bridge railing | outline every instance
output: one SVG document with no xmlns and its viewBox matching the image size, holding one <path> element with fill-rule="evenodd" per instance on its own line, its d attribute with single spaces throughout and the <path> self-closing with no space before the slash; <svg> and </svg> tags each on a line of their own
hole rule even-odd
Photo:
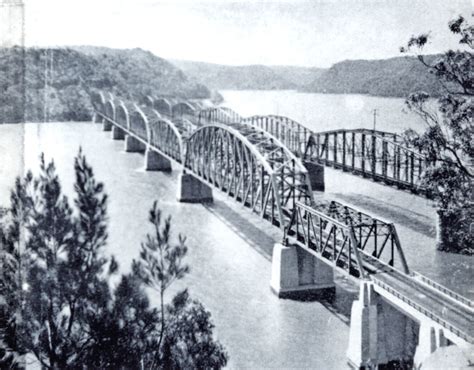
<svg viewBox="0 0 474 370">
<path fill-rule="evenodd" d="M 459 294 L 430 279 L 427 277 L 415 271 L 413 273 L 413 277 L 420 280 L 422 282 L 450 297 L 456 301 L 465 305 L 474 310 L 474 302 Z"/>
<path fill-rule="evenodd" d="M 373 277 L 372 281 L 377 285 L 388 292 L 404 302 L 432 320 L 448 330 L 457 336 L 463 339 L 469 343 L 474 344 L 474 338 L 461 329 L 457 328 L 450 324 L 445 320 L 434 313 L 430 310 L 420 305 L 387 284 Z"/>
</svg>

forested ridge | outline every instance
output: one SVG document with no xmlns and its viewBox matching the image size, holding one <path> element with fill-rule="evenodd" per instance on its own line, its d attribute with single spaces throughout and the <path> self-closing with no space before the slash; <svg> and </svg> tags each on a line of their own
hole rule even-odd
<svg viewBox="0 0 474 370">
<path fill-rule="evenodd" d="M 343 94 L 349 93 L 391 97 L 405 97 L 414 91 L 425 90 L 435 97 L 442 93 L 441 86 L 435 77 L 425 69 L 416 57 L 410 56 L 404 56 L 395 58 L 376 60 L 348 60 L 337 63 L 327 69 L 312 67 L 290 66 L 273 66 L 255 65 L 235 66 L 178 60 L 172 60 L 173 63 L 191 77 L 211 88 L 219 89 L 256 90 L 292 89 L 309 92 Z M 429 61 L 438 57 L 436 56 L 428 56 Z"/>
<path fill-rule="evenodd" d="M 324 71 L 324 69 L 313 67 L 287 66 L 247 65 L 238 66 L 224 65 L 209 63 L 179 60 L 172 60 L 172 63 L 182 70 L 191 77 L 211 88 L 216 89 L 257 90 L 296 89 L 300 89 L 312 81 Z"/>
<path fill-rule="evenodd" d="M 71 121 L 87 120 L 91 118 L 92 108 L 88 92 L 92 89 L 101 89 L 129 99 L 139 99 L 148 94 L 171 95 L 186 98 L 210 98 L 210 92 L 206 87 L 187 77 L 183 72 L 167 61 L 141 49 L 113 49 L 98 47 L 54 48 L 24 48 L 14 47 L 0 49 L 0 122 Z"/>
<path fill-rule="evenodd" d="M 420 62 L 416 57 L 410 56 L 392 58 L 380 60 L 348 60 L 335 64 L 330 68 L 314 79 L 305 89 L 306 91 L 322 93 L 329 93 L 366 94 L 378 96 L 395 97 L 406 97 L 411 93 L 418 91 L 425 91 L 429 93 L 433 96 L 438 96 L 442 91 L 442 87 L 437 78 L 430 73 Z M 430 56 L 426 58 L 431 61 L 437 58 L 437 56 Z"/>
</svg>

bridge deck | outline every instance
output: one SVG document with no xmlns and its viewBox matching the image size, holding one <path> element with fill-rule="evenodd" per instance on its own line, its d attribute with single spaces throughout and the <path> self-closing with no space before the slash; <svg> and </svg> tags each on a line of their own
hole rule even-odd
<svg viewBox="0 0 474 370">
<path fill-rule="evenodd" d="M 404 275 L 398 272 L 378 272 L 375 274 L 371 274 L 371 278 L 376 285 L 413 307 L 417 311 L 438 323 L 449 331 L 474 345 L 473 310 L 463 304 L 454 300 L 447 298 L 445 294 L 433 288 L 428 287 L 411 276 Z"/>
</svg>

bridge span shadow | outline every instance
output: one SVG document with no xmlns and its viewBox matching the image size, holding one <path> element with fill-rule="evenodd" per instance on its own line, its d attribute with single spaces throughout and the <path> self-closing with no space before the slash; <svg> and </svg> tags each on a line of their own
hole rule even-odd
<svg viewBox="0 0 474 370">
<path fill-rule="evenodd" d="M 271 263 L 272 259 L 273 246 L 277 242 L 281 241 L 283 235 L 282 231 L 271 225 L 266 221 L 253 214 L 249 214 L 248 210 L 239 211 L 240 206 L 231 206 L 226 204 L 225 200 L 215 199 L 213 203 L 203 203 L 202 206 L 221 221 L 241 238 L 246 243 Z M 317 302 L 322 305 L 344 324 L 349 325 L 352 302 L 358 298 L 358 286 L 351 280 L 336 271 L 335 274 L 336 290 L 335 294 L 294 298 L 291 300 L 297 300 L 309 304 L 312 302 Z M 270 275 L 267 280 L 270 281 Z"/>
</svg>

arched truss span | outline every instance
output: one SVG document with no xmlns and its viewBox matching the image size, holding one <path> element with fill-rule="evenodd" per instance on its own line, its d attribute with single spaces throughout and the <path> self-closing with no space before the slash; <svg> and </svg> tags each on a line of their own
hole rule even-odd
<svg viewBox="0 0 474 370">
<path fill-rule="evenodd" d="M 173 122 L 165 118 L 161 118 L 153 120 L 149 121 L 150 135 L 150 145 L 160 150 L 162 153 L 180 163 L 183 163 L 184 150 L 183 137 L 183 127 L 178 126 Z"/>
<path fill-rule="evenodd" d="M 172 108 L 173 102 L 169 99 L 161 97 L 162 98 L 156 98 L 153 103 L 153 108 L 157 110 L 160 114 L 167 117 L 171 117 L 172 113 Z"/>
<path fill-rule="evenodd" d="M 298 156 L 301 157 L 306 147 L 311 131 L 301 124 L 287 117 L 274 115 L 267 115 L 265 116 L 257 115 L 242 119 L 242 123 L 253 125 L 262 129 L 270 133 L 277 138 L 294 153 Z"/>
<path fill-rule="evenodd" d="M 117 101 L 116 110 L 116 123 L 123 128 L 127 130 L 129 130 L 130 124 L 130 111 L 126 104 L 122 100 L 118 100 L 120 101 Z"/>
<path fill-rule="evenodd" d="M 399 136 L 371 130 L 359 129 L 361 130 L 338 130 L 311 134 L 304 153 L 305 160 L 331 166 L 395 186 L 417 192 L 424 192 L 418 185 L 427 166 L 427 160 L 425 156 L 404 144 L 396 141 L 401 139 Z"/>
<path fill-rule="evenodd" d="M 105 103 L 105 109 L 104 107 L 106 117 L 108 118 L 105 118 L 111 122 L 114 122 L 116 119 L 116 106 L 114 102 L 113 96 L 111 96 Z"/>
<path fill-rule="evenodd" d="M 95 91 L 97 92 L 92 92 L 90 96 L 92 104 L 97 113 L 104 115 L 105 115 L 105 101 L 106 101 L 105 97 L 103 93 L 99 91 Z"/>
<path fill-rule="evenodd" d="M 182 164 L 183 160 L 184 149 L 183 142 L 183 136 L 187 134 L 188 128 L 182 124 L 175 122 L 173 122 L 161 116 L 157 110 L 147 107 L 140 107 L 141 111 L 146 118 L 148 131 L 148 143 L 153 147 L 157 148 L 161 153 Z"/>
<path fill-rule="evenodd" d="M 298 200 L 306 204 L 313 204 L 313 196 L 307 171 L 298 159 L 274 137 L 268 133 L 247 125 L 235 124 L 231 126 L 217 123 L 212 123 L 199 128 L 188 138 L 184 166 L 196 176 L 231 196 L 237 201 L 261 216 L 282 228 L 286 226 L 292 209 Z"/>
<path fill-rule="evenodd" d="M 209 108 L 200 110 L 198 116 L 198 121 L 200 124 L 219 123 L 227 124 L 234 123 L 238 123 L 242 121 L 242 117 L 237 113 L 231 109 L 226 107 L 215 107 L 213 108 Z"/>
<path fill-rule="evenodd" d="M 143 141 L 147 144 L 149 141 L 149 136 L 148 119 L 145 114 L 142 110 L 138 105 L 134 104 L 134 108 L 130 116 L 130 131 L 136 135 Z"/>
<path fill-rule="evenodd" d="M 153 108 L 154 100 L 153 96 L 149 95 L 145 95 L 141 100 L 141 101 L 144 105 L 148 107 Z"/>
<path fill-rule="evenodd" d="M 173 105 L 171 111 L 173 119 L 176 118 L 191 118 L 191 120 L 195 117 L 196 111 L 195 107 L 191 103 L 187 102 L 180 102 Z"/>
</svg>

